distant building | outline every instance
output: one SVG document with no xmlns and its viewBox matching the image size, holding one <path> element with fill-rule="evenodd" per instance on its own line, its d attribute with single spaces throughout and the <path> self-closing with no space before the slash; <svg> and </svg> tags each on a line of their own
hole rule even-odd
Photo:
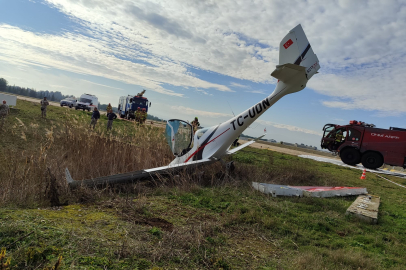
<svg viewBox="0 0 406 270">
<path fill-rule="evenodd" d="M 302 143 L 301 144 L 295 143 L 294 146 L 296 147 L 308 149 L 313 150 L 317 150 L 317 147 L 314 147 L 310 145 L 311 146 L 305 145 Z"/>
</svg>

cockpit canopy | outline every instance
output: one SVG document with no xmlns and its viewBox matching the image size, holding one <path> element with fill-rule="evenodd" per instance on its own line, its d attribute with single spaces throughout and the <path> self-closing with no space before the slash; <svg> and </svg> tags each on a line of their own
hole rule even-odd
<svg viewBox="0 0 406 270">
<path fill-rule="evenodd" d="M 165 132 L 165 136 L 167 140 L 169 146 L 173 154 L 178 157 L 182 156 L 188 152 L 191 148 L 192 143 L 193 139 L 193 130 L 192 125 L 182 120 L 172 119 L 167 121 L 166 129 Z"/>
</svg>

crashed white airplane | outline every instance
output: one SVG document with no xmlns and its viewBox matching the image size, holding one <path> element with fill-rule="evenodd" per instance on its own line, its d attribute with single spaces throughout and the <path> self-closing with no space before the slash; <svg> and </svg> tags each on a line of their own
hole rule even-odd
<svg viewBox="0 0 406 270">
<path fill-rule="evenodd" d="M 194 135 L 192 126 L 188 123 L 184 121 L 175 119 L 169 120 L 166 127 L 166 137 L 175 159 L 167 166 L 127 173 L 97 178 L 88 180 L 76 181 L 72 179 L 67 168 L 66 171 L 66 177 L 70 187 L 75 187 L 81 185 L 85 185 L 89 186 L 94 185 L 124 183 L 130 182 L 147 178 L 157 174 L 166 173 L 170 171 L 212 162 L 220 160 L 225 155 L 232 154 L 254 142 L 252 141 L 230 150 L 231 145 L 235 139 L 259 117 L 276 102 L 285 95 L 303 90 L 310 79 L 320 68 L 319 62 L 317 57 L 314 53 L 301 26 L 297 25 L 284 37 L 280 43 L 279 52 L 279 64 L 270 75 L 279 80 L 272 94 L 252 107 L 229 120 L 219 125 L 198 130 Z"/>
</svg>

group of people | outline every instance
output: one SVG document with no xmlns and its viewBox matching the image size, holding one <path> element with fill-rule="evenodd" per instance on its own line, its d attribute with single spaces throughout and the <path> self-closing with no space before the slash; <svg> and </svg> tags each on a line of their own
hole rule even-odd
<svg viewBox="0 0 406 270">
<path fill-rule="evenodd" d="M 107 116 L 108 120 L 107 125 L 107 130 L 111 130 L 112 128 L 113 120 L 117 118 L 117 116 L 113 111 L 110 102 L 107 108 Z M 100 118 L 100 113 L 96 106 L 94 109 L 91 118 L 90 128 L 94 129 L 97 123 Z M 40 102 L 41 106 L 42 118 L 46 118 L 47 112 L 47 106 L 49 106 L 49 102 L 45 96 Z"/>
<path fill-rule="evenodd" d="M 108 119 L 107 124 L 107 130 L 111 130 L 112 128 L 113 121 L 117 118 L 117 115 L 112 111 L 114 110 L 111 109 L 107 110 L 107 115 L 106 115 Z M 93 112 L 91 118 L 90 128 L 95 128 L 95 126 L 100 118 L 100 113 L 96 107 L 95 107 Z"/>
<path fill-rule="evenodd" d="M 142 108 L 138 107 L 136 112 L 135 113 L 135 121 L 140 124 L 144 124 L 147 118 L 147 113 L 145 108 Z"/>
<path fill-rule="evenodd" d="M 2 130 L 4 123 L 5 119 L 9 113 L 10 111 L 10 109 L 5 100 L 4 99 L 2 103 L 0 106 L 0 130 Z M 41 115 L 42 118 L 46 118 L 47 107 L 49 104 L 46 97 L 44 97 L 43 100 L 40 101 Z"/>
<path fill-rule="evenodd" d="M 0 131 L 2 128 L 6 117 L 9 113 L 9 107 L 4 99 L 0 107 Z M 138 107 L 135 113 L 135 121 L 140 124 L 144 124 L 147 118 L 147 113 L 145 108 L 141 109 L 142 108 Z M 113 122 L 116 118 L 117 120 L 117 115 L 113 111 L 110 102 L 107 108 L 107 116 L 108 120 L 107 125 L 107 130 L 111 130 Z M 99 110 L 95 107 L 92 114 L 91 118 L 90 127 L 94 129 L 97 123 L 100 118 L 100 114 Z M 41 114 L 42 118 L 46 118 L 47 114 L 47 106 L 49 106 L 49 102 L 45 96 L 40 102 L 41 108 Z M 195 119 L 191 122 L 193 130 L 195 134 L 200 124 L 196 116 Z"/>
</svg>

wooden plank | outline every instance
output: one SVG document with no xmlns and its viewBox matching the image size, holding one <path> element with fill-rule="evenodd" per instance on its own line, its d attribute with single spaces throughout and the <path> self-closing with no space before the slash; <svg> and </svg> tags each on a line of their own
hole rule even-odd
<svg viewBox="0 0 406 270">
<path fill-rule="evenodd" d="M 365 195 L 360 195 L 351 205 L 346 211 L 346 215 L 352 215 L 360 219 L 361 220 L 371 224 L 376 224 L 378 220 L 378 211 L 380 203 L 380 197 L 379 197 L 372 195 L 369 194 Z"/>
</svg>

